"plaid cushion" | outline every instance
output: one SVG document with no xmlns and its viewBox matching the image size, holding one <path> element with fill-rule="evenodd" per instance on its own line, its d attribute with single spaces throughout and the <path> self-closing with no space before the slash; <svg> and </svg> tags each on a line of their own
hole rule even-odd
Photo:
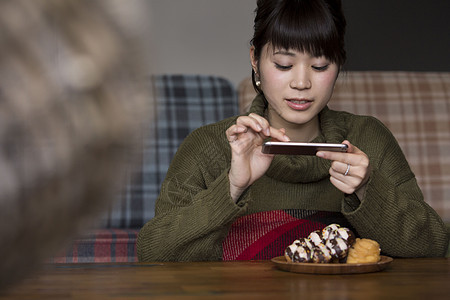
<svg viewBox="0 0 450 300">
<path fill-rule="evenodd" d="M 58 263 L 78 263 L 101 262 L 137 262 L 136 245 L 136 240 L 139 229 L 101 229 L 88 233 L 88 234 L 77 239 L 73 244 L 51 259 L 49 262 Z"/>
<path fill-rule="evenodd" d="M 104 218 L 104 228 L 140 228 L 150 219 L 154 216 L 154 204 L 159 193 L 161 184 L 165 176 L 170 163 L 177 149 L 186 136 L 195 129 L 203 125 L 216 122 L 225 118 L 238 114 L 237 94 L 231 82 L 223 78 L 203 75 L 158 75 L 151 78 L 152 88 L 154 96 L 153 109 L 151 119 L 153 123 L 148 125 L 149 132 L 142 145 L 142 165 L 135 171 L 130 174 L 125 190 L 116 203 Z"/>
<path fill-rule="evenodd" d="M 367 71 L 363 72 L 349 72 L 341 74 L 335 89 L 330 105 L 332 109 L 347 111 L 358 114 L 375 116 L 385 124 L 393 133 L 403 150 L 416 176 L 424 195 L 425 201 L 431 205 L 446 222 L 450 222 L 450 98 L 450 73 L 412 72 L 382 72 Z M 242 109 L 247 109 L 255 94 L 249 78 L 242 82 L 239 88 L 239 102 Z"/>
</svg>

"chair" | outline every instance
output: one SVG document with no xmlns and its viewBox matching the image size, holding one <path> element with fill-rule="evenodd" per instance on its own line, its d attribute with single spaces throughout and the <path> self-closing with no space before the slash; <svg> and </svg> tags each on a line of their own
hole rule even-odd
<svg viewBox="0 0 450 300">
<path fill-rule="evenodd" d="M 203 125 L 216 122 L 225 118 L 238 114 L 237 94 L 232 83 L 221 77 L 202 75 L 154 75 L 149 80 L 154 97 L 152 104 L 153 107 L 150 118 L 154 122 L 145 125 L 146 135 L 142 140 L 141 162 L 136 170 L 130 170 L 124 190 L 119 194 L 114 206 L 102 217 L 100 229 L 96 229 L 79 238 L 63 253 L 53 258 L 52 262 L 88 262 L 137 261 L 135 243 L 140 228 L 154 216 L 154 205 L 160 191 L 160 187 L 172 159 L 179 146 L 186 136 L 195 129 Z"/>
</svg>

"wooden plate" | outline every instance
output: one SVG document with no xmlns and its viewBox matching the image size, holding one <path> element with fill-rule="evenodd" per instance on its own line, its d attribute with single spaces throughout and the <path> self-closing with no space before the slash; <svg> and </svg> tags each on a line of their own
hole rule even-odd
<svg viewBox="0 0 450 300">
<path fill-rule="evenodd" d="M 385 269 L 393 260 L 391 257 L 383 256 L 380 257 L 380 261 L 376 263 L 362 263 L 358 264 L 334 263 L 323 264 L 317 263 L 293 263 L 287 262 L 284 256 L 280 256 L 272 259 L 271 261 L 280 269 L 286 271 L 298 273 L 317 274 L 355 274 L 375 272 L 381 271 Z"/>
</svg>

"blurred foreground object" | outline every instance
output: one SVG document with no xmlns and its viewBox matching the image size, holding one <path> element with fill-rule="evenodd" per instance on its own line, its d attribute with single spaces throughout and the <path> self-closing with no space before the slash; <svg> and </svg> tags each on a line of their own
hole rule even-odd
<svg viewBox="0 0 450 300">
<path fill-rule="evenodd" d="M 68 0 L 1 0 L 0 5 L 0 250 L 0 290 L 20 279 L 41 262 L 52 255 L 76 233 L 90 225 L 94 217 L 108 205 L 112 194 L 119 191 L 125 169 L 130 166 L 141 134 L 141 125 L 147 115 L 148 89 L 144 82 L 147 62 L 144 57 L 147 26 L 137 14 L 147 11 L 143 2 L 136 0 L 129 1 L 111 0 L 96 1 Z"/>
</svg>

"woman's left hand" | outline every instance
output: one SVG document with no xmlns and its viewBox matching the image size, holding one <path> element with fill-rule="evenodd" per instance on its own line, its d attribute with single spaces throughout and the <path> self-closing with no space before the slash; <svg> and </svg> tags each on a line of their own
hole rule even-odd
<svg viewBox="0 0 450 300">
<path fill-rule="evenodd" d="M 346 139 L 343 143 L 348 145 L 348 149 L 346 153 L 326 151 L 320 151 L 315 154 L 319 157 L 333 161 L 329 170 L 331 183 L 344 193 L 351 194 L 356 192 L 357 196 L 361 199 L 364 193 L 366 184 L 370 175 L 370 168 L 369 159 L 367 155 L 348 141 Z"/>
</svg>

